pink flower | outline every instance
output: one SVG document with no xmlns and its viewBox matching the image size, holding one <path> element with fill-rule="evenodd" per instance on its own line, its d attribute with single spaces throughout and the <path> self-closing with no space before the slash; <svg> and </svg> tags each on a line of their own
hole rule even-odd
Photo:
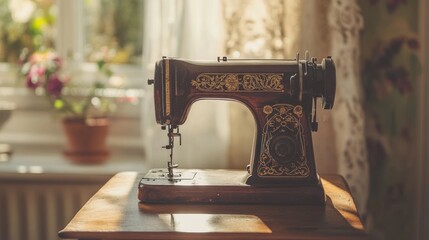
<svg viewBox="0 0 429 240">
<path fill-rule="evenodd" d="M 45 73 L 45 68 L 41 66 L 35 64 L 33 65 L 32 65 L 29 71 L 29 75 L 36 77 L 42 77 Z"/>
<path fill-rule="evenodd" d="M 35 89 L 39 86 L 40 82 L 36 79 L 38 78 L 34 78 L 30 75 L 27 75 L 26 79 L 26 83 L 27 87 L 31 89 Z"/>
<path fill-rule="evenodd" d="M 64 86 L 63 82 L 61 80 L 57 74 L 54 74 L 50 76 L 46 86 L 46 91 L 51 95 L 55 97 L 59 97 Z"/>
<path fill-rule="evenodd" d="M 31 66 L 26 76 L 27 86 L 28 87 L 32 89 L 34 89 L 36 88 L 44 82 L 45 78 L 45 68 L 42 67 L 37 65 L 31 65 Z"/>
</svg>

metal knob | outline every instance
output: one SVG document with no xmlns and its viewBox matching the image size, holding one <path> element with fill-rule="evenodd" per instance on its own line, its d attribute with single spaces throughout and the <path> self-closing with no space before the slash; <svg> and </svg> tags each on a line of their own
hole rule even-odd
<svg viewBox="0 0 429 240">
<path fill-rule="evenodd" d="M 148 85 L 150 85 L 154 84 L 154 79 L 148 79 L 147 82 Z"/>
</svg>

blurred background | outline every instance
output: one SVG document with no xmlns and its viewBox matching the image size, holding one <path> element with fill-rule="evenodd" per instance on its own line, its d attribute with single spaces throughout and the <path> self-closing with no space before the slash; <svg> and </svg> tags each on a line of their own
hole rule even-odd
<svg viewBox="0 0 429 240">
<path fill-rule="evenodd" d="M 429 195 L 428 158 L 429 130 L 425 123 L 429 120 L 428 75 L 429 5 L 425 0 L 331 0 L 327 1 L 261 0 L 168 0 L 154 1 L 132 0 L 78 0 L 72 1 L 38 0 L 0 0 L 0 239 L 57 239 L 57 231 L 63 228 L 78 210 L 111 176 L 120 171 L 146 171 L 154 167 L 165 167 L 169 154 L 160 148 L 167 143 L 167 136 L 155 122 L 152 87 L 146 85 L 146 80 L 153 76 L 155 62 L 165 56 L 202 60 L 214 60 L 219 56 L 238 58 L 294 58 L 298 52 L 303 55 L 306 50 L 319 59 L 332 55 L 337 67 L 337 94 L 333 111 L 318 109 L 319 129 L 313 136 L 318 173 L 339 173 L 346 178 L 367 231 L 373 239 L 426 239 L 429 234 Z M 175 149 L 175 158 L 182 168 L 225 168 L 244 169 L 249 162 L 254 134 L 254 121 L 249 110 L 240 103 L 220 101 L 201 101 L 193 105 L 187 121 L 181 128 L 183 144 Z M 81 119 L 104 118 L 109 122 L 106 144 L 95 150 L 72 150 L 63 119 Z"/>
</svg>

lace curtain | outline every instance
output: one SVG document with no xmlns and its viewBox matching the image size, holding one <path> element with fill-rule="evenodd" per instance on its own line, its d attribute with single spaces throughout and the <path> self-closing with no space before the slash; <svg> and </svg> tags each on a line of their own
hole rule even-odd
<svg viewBox="0 0 429 240">
<path fill-rule="evenodd" d="M 226 30 L 225 49 L 229 56 L 245 58 L 293 58 L 296 52 L 303 54 L 306 49 L 319 59 L 331 54 L 337 66 L 337 90 L 334 111 L 324 111 L 319 108 L 319 119 L 320 123 L 319 132 L 314 134 L 315 155 L 319 172 L 337 172 L 345 177 L 356 200 L 359 211 L 364 215 L 368 191 L 368 172 L 367 157 L 364 133 L 364 113 L 362 109 L 362 97 L 359 70 L 359 32 L 364 24 L 358 6 L 355 0 L 314 1 L 275 0 L 265 1 L 254 0 L 225 1 L 223 3 Z M 253 119 L 249 111 L 241 106 L 234 104 L 230 106 L 231 143 L 230 154 L 231 166 L 239 168 L 248 161 L 253 133 L 251 133 Z"/>
<path fill-rule="evenodd" d="M 336 145 L 337 160 L 339 164 L 339 172 L 346 178 L 355 197 L 361 215 L 365 213 L 369 187 L 369 168 L 367 158 L 367 152 L 365 138 L 365 125 L 364 121 L 365 117 L 362 105 L 362 90 L 360 74 L 359 53 L 359 33 L 363 26 L 363 18 L 356 1 L 342 0 L 336 0 L 331 2 L 330 9 L 328 13 L 329 26 L 331 31 L 331 49 L 333 57 L 336 59 L 337 77 L 337 85 L 336 104 L 333 114 Z"/>
<path fill-rule="evenodd" d="M 195 59 L 214 59 L 225 54 L 231 57 L 248 58 L 294 58 L 297 52 L 304 54 L 305 49 L 319 59 L 328 55 L 332 55 L 337 67 L 337 94 L 334 110 L 326 111 L 319 108 L 319 131 L 313 135 L 316 159 L 319 172 L 331 173 L 338 172 L 346 178 L 351 188 L 361 214 L 365 211 L 368 187 L 368 170 L 364 137 L 364 114 L 362 110 L 359 68 L 359 32 L 362 27 L 362 18 L 355 0 L 318 1 L 274 0 L 264 1 L 260 0 L 216 1 L 181 0 L 177 1 L 161 0 L 163 1 L 146 1 L 145 26 L 144 66 L 148 76 L 153 76 L 153 64 L 164 55 Z M 187 121 L 182 128 L 184 147 L 176 147 L 176 157 L 181 167 L 202 168 L 244 168 L 249 162 L 254 133 L 254 121 L 248 109 L 238 103 L 216 102 L 208 102 L 201 104 L 194 104 Z M 151 166 L 164 167 L 168 158 L 168 153 L 160 148 L 167 142 L 166 133 L 161 131 L 154 121 L 152 87 L 146 93 L 144 104 L 143 131 L 148 160 Z"/>
</svg>

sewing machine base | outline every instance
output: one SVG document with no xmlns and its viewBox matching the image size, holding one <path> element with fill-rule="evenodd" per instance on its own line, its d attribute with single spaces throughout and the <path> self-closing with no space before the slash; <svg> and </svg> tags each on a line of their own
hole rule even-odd
<svg viewBox="0 0 429 240">
<path fill-rule="evenodd" d="M 153 169 L 139 182 L 138 191 L 138 197 L 141 202 L 149 203 L 235 203 L 256 204 L 260 203 L 269 204 L 296 204 L 323 205 L 325 202 L 325 195 L 321 182 L 316 185 L 295 185 L 287 186 L 283 185 L 257 186 L 250 186 L 245 183 L 248 176 L 247 171 L 229 170 L 211 170 L 181 169 L 176 170 L 173 178 L 169 180 L 165 169 Z"/>
</svg>

